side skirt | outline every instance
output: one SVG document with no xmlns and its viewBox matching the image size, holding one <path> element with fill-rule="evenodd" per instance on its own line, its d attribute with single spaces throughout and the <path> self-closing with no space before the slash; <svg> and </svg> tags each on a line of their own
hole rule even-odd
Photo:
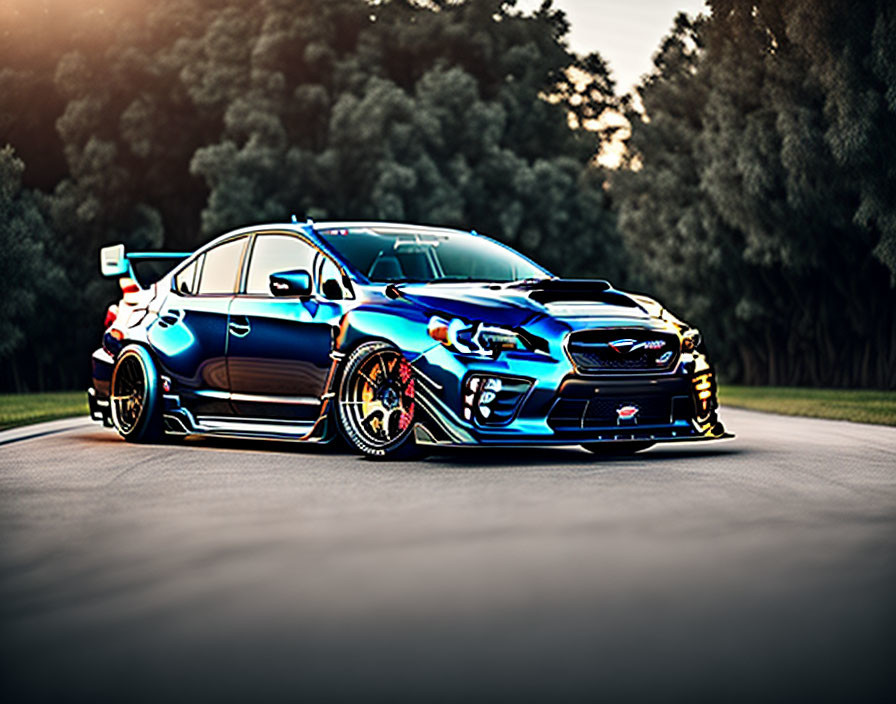
<svg viewBox="0 0 896 704">
<path fill-rule="evenodd" d="M 331 439 L 327 434 L 327 417 L 322 417 L 314 421 L 273 421 L 269 419 L 237 418 L 203 416 L 195 417 L 183 407 L 166 412 L 163 416 L 166 434 L 175 435 L 197 435 L 221 437 L 267 439 L 298 442 L 326 443 Z"/>
</svg>

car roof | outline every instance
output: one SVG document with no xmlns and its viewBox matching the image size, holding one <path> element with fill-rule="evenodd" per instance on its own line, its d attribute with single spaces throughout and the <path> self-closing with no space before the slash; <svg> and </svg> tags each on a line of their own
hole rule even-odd
<svg viewBox="0 0 896 704">
<path fill-rule="evenodd" d="M 383 221 L 329 221 L 315 222 L 310 220 L 305 222 L 280 222 L 260 223 L 232 230 L 222 234 L 214 238 L 195 250 L 194 253 L 208 249 L 214 245 L 229 238 L 249 234 L 266 229 L 285 231 L 290 231 L 306 236 L 313 235 L 319 230 L 344 229 L 363 229 L 397 231 L 405 230 L 416 232 L 448 233 L 462 235 L 478 235 L 478 233 L 447 227 Z"/>
<path fill-rule="evenodd" d="M 324 222 L 313 222 L 306 223 L 317 230 L 338 229 L 406 230 L 420 231 L 447 232 L 461 234 L 472 234 L 471 232 L 442 226 L 424 225 L 383 221 L 328 221 Z"/>
<path fill-rule="evenodd" d="M 231 238 L 248 235 L 263 230 L 272 230 L 293 232 L 309 239 L 318 247 L 337 260 L 339 264 L 364 282 L 367 278 L 355 269 L 342 255 L 327 243 L 326 239 L 317 236 L 317 232 L 321 230 L 344 229 L 363 229 L 393 231 L 403 231 L 423 233 L 429 232 L 434 233 L 478 236 L 478 233 L 437 226 L 381 221 L 327 221 L 317 222 L 309 220 L 305 222 L 281 222 L 259 223 L 225 232 L 196 249 L 184 263 L 184 265 L 198 255 Z M 178 266 L 172 271 L 174 272 L 183 267 Z"/>
</svg>

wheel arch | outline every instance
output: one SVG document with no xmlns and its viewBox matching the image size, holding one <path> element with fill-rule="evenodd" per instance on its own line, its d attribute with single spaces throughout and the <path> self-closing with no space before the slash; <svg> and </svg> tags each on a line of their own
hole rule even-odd
<svg viewBox="0 0 896 704">
<path fill-rule="evenodd" d="M 122 354 L 130 347 L 138 347 L 146 351 L 154 365 L 157 376 L 170 376 L 166 373 L 166 369 L 158 354 L 151 344 L 147 340 L 135 339 L 122 340 L 122 346 L 113 357 L 113 368 Z"/>
<path fill-rule="evenodd" d="M 417 358 L 438 343 L 429 337 L 426 327 L 428 319 L 421 311 L 405 308 L 400 313 L 386 306 L 377 305 L 368 307 L 357 308 L 346 313 L 341 320 L 333 351 L 334 369 L 325 393 L 334 393 L 344 370 L 344 362 L 359 346 L 372 342 L 382 342 L 393 346 L 406 356 L 412 365 Z"/>
<path fill-rule="evenodd" d="M 152 349 L 151 345 L 141 341 L 133 340 L 129 340 L 124 343 L 121 348 L 113 358 L 113 371 L 121 358 L 129 349 L 138 348 L 146 353 L 153 365 L 157 378 L 161 373 L 161 369 L 158 357 Z M 160 378 L 154 381 L 160 383 Z"/>
<path fill-rule="evenodd" d="M 361 325 L 352 325 L 347 315 L 340 332 L 334 352 L 334 365 L 325 394 L 329 402 L 322 415 L 330 417 L 335 422 L 335 409 L 338 402 L 338 394 L 347 361 L 355 350 L 365 344 L 373 342 L 382 342 L 397 349 L 408 358 L 413 369 L 414 363 L 428 348 L 438 344 L 430 338 L 424 328 L 422 334 L 402 336 L 410 342 L 416 342 L 410 350 L 376 330 L 370 323 L 384 323 L 383 315 L 401 320 L 406 326 L 409 321 L 389 312 L 382 315 L 360 317 Z M 415 422 L 424 426 L 432 433 L 441 433 L 440 429 L 432 421 L 433 410 L 424 398 L 417 396 L 415 400 L 418 408 L 419 414 Z M 413 323 L 419 325 L 426 323 L 421 320 Z"/>
<path fill-rule="evenodd" d="M 112 358 L 115 363 L 128 348 L 137 347 L 144 349 L 152 359 L 153 362 L 158 368 L 159 364 L 159 358 L 152 346 L 147 341 L 138 339 L 124 339 L 120 348 Z"/>
</svg>

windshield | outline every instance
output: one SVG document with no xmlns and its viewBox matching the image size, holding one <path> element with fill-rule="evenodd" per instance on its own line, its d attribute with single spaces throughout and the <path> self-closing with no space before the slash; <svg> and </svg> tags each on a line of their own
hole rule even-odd
<svg viewBox="0 0 896 704">
<path fill-rule="evenodd" d="M 440 282 L 463 281 L 506 282 L 532 278 L 542 279 L 551 275 L 512 250 L 480 236 L 455 231 L 424 228 L 393 228 L 385 227 L 323 228 L 316 230 L 336 252 L 373 282 Z"/>
</svg>

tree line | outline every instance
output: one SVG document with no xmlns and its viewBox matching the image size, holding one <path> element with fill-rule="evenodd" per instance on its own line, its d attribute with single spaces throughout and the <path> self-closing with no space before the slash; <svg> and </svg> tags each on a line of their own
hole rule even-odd
<svg viewBox="0 0 896 704">
<path fill-rule="evenodd" d="M 710 0 L 708 16 L 691 19 L 680 15 L 655 57 L 655 69 L 625 102 L 631 125 L 626 166 L 613 175 L 613 194 L 622 234 L 643 270 L 672 305 L 695 317 L 723 358 L 726 377 L 755 383 L 896 388 L 896 197 L 896 15 L 890 2 L 845 3 L 832 0 Z"/>
<path fill-rule="evenodd" d="M 501 0 L 89 0 L 60 7 L 51 0 L 12 0 L 13 9 L 0 19 L 0 291 L 0 389 L 79 388 L 86 383 L 106 304 L 117 298 L 115 284 L 97 276 L 97 248 L 121 240 L 131 249 L 191 249 L 231 227 L 291 217 L 402 220 L 477 229 L 520 249 L 564 276 L 597 276 L 656 296 L 704 330 L 724 377 L 732 382 L 896 387 L 896 327 L 894 319 L 896 132 L 896 63 L 889 39 L 893 15 L 884 2 L 844 8 L 833 2 L 711 2 L 700 18 L 679 17 L 655 55 L 655 66 L 631 95 L 620 96 L 599 53 L 577 56 L 567 45 L 568 20 L 548 2 L 529 14 Z M 601 117 L 622 110 L 631 124 L 623 166 L 608 170 L 595 159 L 614 134 Z"/>
</svg>

